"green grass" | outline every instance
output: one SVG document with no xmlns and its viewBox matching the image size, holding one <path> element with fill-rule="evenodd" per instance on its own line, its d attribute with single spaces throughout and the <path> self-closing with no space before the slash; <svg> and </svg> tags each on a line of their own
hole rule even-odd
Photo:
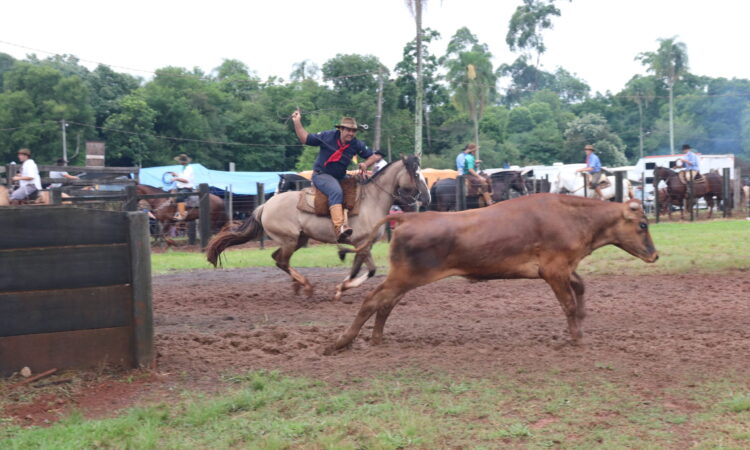
<svg viewBox="0 0 750 450">
<path fill-rule="evenodd" d="M 740 375 L 720 381 L 679 384 L 666 392 L 652 392 L 647 399 L 624 384 L 614 384 L 602 376 L 582 380 L 564 381 L 554 373 L 539 373 L 510 378 L 501 376 L 485 379 L 459 379 L 445 374 L 403 371 L 365 381 L 353 380 L 343 387 L 304 378 L 287 377 L 275 372 L 252 372 L 225 378 L 225 393 L 218 395 L 188 394 L 182 402 L 133 408 L 112 419 L 85 420 L 77 413 L 48 428 L 0 427 L 0 449 L 156 448 L 228 448 L 281 449 L 291 448 L 380 449 L 414 448 L 551 448 L 679 448 L 687 445 L 702 448 L 747 448 L 750 444 L 750 412 L 746 406 L 750 380 Z M 663 395 L 692 402 L 691 409 L 676 412 L 664 406 Z"/>
<path fill-rule="evenodd" d="M 582 262 L 580 272 L 585 273 L 612 274 L 624 273 L 633 274 L 666 274 L 689 273 L 697 270 L 707 272 L 750 267 L 750 220 L 717 220 L 692 223 L 663 223 L 651 225 L 651 233 L 656 246 L 660 253 L 660 260 L 655 264 L 646 264 L 614 246 L 608 246 L 596 251 Z M 152 270 L 155 275 L 177 270 L 203 269 L 211 267 L 202 253 L 169 251 L 152 255 Z M 338 259 L 335 245 L 316 245 L 298 250 L 291 260 L 294 267 L 348 267 L 351 262 L 351 255 L 343 264 Z M 224 254 L 224 268 L 274 266 L 271 254 L 276 248 L 270 247 L 264 250 L 254 249 L 227 250 Z M 387 267 L 388 244 L 379 242 L 372 250 L 378 267 Z"/>
</svg>

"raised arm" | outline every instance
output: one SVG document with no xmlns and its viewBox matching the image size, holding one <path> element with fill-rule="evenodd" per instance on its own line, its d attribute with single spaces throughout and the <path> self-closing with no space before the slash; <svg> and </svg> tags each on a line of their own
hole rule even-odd
<svg viewBox="0 0 750 450">
<path fill-rule="evenodd" d="M 299 109 L 298 109 L 293 112 L 291 117 L 294 125 L 295 131 L 299 140 L 301 144 L 305 145 L 307 141 L 308 133 L 304 128 L 301 123 L 301 113 Z"/>
</svg>

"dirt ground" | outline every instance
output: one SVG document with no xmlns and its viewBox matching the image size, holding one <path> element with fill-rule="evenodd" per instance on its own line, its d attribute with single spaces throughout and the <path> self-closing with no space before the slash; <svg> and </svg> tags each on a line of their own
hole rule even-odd
<svg viewBox="0 0 750 450">
<path fill-rule="evenodd" d="M 313 298 L 294 295 L 287 275 L 274 267 L 225 270 L 203 270 L 153 277 L 154 314 L 157 367 L 149 371 L 87 372 L 68 382 L 64 373 L 50 378 L 57 388 L 25 386 L 12 389 L 1 417 L 12 417 L 24 425 L 50 423 L 74 408 L 91 417 L 108 416 L 139 401 L 154 402 L 178 397 L 181 390 L 212 390 L 219 376 L 268 368 L 343 384 L 351 377 L 365 377 L 402 368 L 447 372 L 472 377 L 559 369 L 562 379 L 581 379 L 605 366 L 618 368 L 608 373 L 613 382 L 623 382 L 642 393 L 659 392 L 678 379 L 712 373 L 718 367 L 727 372 L 750 370 L 750 270 L 739 270 L 724 274 L 661 276 L 586 276 L 588 317 L 584 325 L 585 345 L 576 347 L 569 344 L 565 318 L 549 287 L 542 280 L 503 280 L 475 283 L 458 278 L 447 279 L 409 292 L 394 310 L 386 326 L 383 345 L 370 346 L 371 320 L 350 349 L 331 356 L 322 356 L 322 349 L 350 324 L 366 292 L 383 279 L 381 275 L 345 295 L 348 304 L 329 301 L 336 284 L 345 277 L 346 269 L 300 269 L 317 286 Z"/>
</svg>

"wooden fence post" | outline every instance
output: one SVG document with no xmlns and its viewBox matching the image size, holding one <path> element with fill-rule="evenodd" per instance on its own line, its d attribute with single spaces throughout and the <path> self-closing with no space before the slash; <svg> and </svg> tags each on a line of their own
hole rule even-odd
<svg viewBox="0 0 750 450">
<path fill-rule="evenodd" d="M 256 182 L 256 208 L 260 206 L 265 203 L 264 183 Z M 264 249 L 264 243 L 265 233 L 261 233 L 259 240 L 261 249 Z"/>
<path fill-rule="evenodd" d="M 60 205 L 61 203 L 62 197 L 60 188 L 53 188 L 49 190 L 50 194 L 50 203 L 53 205 Z"/>
<path fill-rule="evenodd" d="M 135 185 L 125 185 L 125 191 L 126 199 L 123 205 L 124 211 L 132 212 L 137 211 L 138 203 L 137 191 Z"/>
<path fill-rule="evenodd" d="M 659 223 L 660 219 L 660 210 L 661 206 L 659 200 L 659 191 L 658 182 L 656 177 L 653 178 L 654 197 L 655 219 L 655 223 Z M 669 198 L 667 198 L 667 205 L 671 208 L 669 202 Z"/>
<path fill-rule="evenodd" d="M 456 211 L 462 211 L 466 209 L 466 194 L 465 175 L 460 175 L 456 177 L 456 206 L 455 204 Z"/>
<path fill-rule="evenodd" d="M 624 195 L 623 190 L 623 180 L 624 176 L 622 171 L 616 171 L 615 174 L 615 198 L 616 202 L 622 203 Z"/>
<path fill-rule="evenodd" d="M 687 197 L 688 205 L 690 205 L 690 221 L 692 222 L 695 220 L 696 206 L 694 199 L 694 188 L 692 176 L 688 181 L 687 188 Z"/>
<path fill-rule="evenodd" d="M 730 196 L 730 168 L 723 168 L 722 179 L 722 195 L 723 213 L 723 217 L 731 216 L 731 210 L 733 206 L 733 203 Z"/>
<path fill-rule="evenodd" d="M 209 186 L 205 183 L 201 183 L 199 186 L 199 203 L 200 207 L 199 212 L 199 229 L 201 241 L 201 251 L 205 250 L 211 237 L 211 214 L 210 207 Z"/>
<path fill-rule="evenodd" d="M 152 304 L 151 264 L 150 253 L 150 244 L 149 223 L 147 214 L 140 212 L 131 212 L 127 214 L 129 230 L 128 235 L 131 261 L 133 308 L 134 361 L 137 367 L 153 367 L 154 359 L 154 338 Z"/>
</svg>

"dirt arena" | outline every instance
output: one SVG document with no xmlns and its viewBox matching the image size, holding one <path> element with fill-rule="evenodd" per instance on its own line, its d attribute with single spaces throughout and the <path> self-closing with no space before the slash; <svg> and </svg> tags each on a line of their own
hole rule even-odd
<svg viewBox="0 0 750 450">
<path fill-rule="evenodd" d="M 345 295 L 346 304 L 328 301 L 336 285 L 345 275 L 346 269 L 301 269 L 317 286 L 313 298 L 294 295 L 287 275 L 274 267 L 221 270 L 202 270 L 154 277 L 154 323 L 158 356 L 156 370 L 92 375 L 63 396 L 55 390 L 29 404 L 19 403 L 6 407 L 3 416 L 11 416 L 27 424 L 52 422 L 67 409 L 77 408 L 92 417 L 110 414 L 140 401 L 157 401 L 179 396 L 180 390 L 213 389 L 219 376 L 260 369 L 276 369 L 288 374 L 313 377 L 337 383 L 403 368 L 447 372 L 476 378 L 502 372 L 515 376 L 522 371 L 559 369 L 562 379 L 577 380 L 604 367 L 617 368 L 606 375 L 639 390 L 656 393 L 678 379 L 709 374 L 716 371 L 747 371 L 750 367 L 750 270 L 739 270 L 723 274 L 663 276 L 586 276 L 588 317 L 584 325 L 585 345 L 577 347 L 568 344 L 566 321 L 549 287 L 542 280 L 504 280 L 474 283 L 458 278 L 444 280 L 408 293 L 393 312 L 385 328 L 385 342 L 379 346 L 369 345 L 372 318 L 351 348 L 332 356 L 322 356 L 322 348 L 333 341 L 351 322 L 365 293 L 383 279 L 381 275 Z"/>
</svg>

